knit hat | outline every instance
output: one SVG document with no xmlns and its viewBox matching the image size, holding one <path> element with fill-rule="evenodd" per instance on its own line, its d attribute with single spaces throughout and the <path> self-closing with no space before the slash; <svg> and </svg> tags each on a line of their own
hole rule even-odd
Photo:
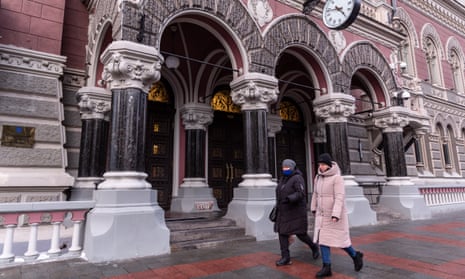
<svg viewBox="0 0 465 279">
<path fill-rule="evenodd" d="M 318 163 L 323 163 L 329 166 L 330 167 L 332 167 L 332 161 L 333 161 L 330 155 L 331 154 L 325 153 L 324 153 L 320 155 L 318 159 Z"/>
<path fill-rule="evenodd" d="M 294 170 L 296 166 L 295 160 L 294 162 L 292 159 L 284 159 L 282 163 L 282 167 L 288 167 L 292 170 Z"/>
</svg>

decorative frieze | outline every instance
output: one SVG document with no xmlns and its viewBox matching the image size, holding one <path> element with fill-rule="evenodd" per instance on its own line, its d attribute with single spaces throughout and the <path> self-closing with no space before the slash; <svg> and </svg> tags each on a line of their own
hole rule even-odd
<svg viewBox="0 0 465 279">
<path fill-rule="evenodd" d="M 250 73 L 233 80 L 230 85 L 232 90 L 231 95 L 232 99 L 235 104 L 240 105 L 242 110 L 247 110 L 268 109 L 268 105 L 276 102 L 279 93 L 278 86 L 278 81 L 275 77 L 263 74 L 255 73 Z"/>
<path fill-rule="evenodd" d="M 20 69 L 26 72 L 39 72 L 59 76 L 63 75 L 63 70 L 66 59 L 65 57 L 37 51 L 19 48 L 12 46 L 0 44 L 0 68 L 8 68 L 17 72 Z"/>
<path fill-rule="evenodd" d="M 212 108 L 208 105 L 199 103 L 191 103 L 184 105 L 181 109 L 181 116 L 186 130 L 197 129 L 202 130 L 206 130 L 208 125 L 212 123 L 213 119 L 213 112 Z"/>
<path fill-rule="evenodd" d="M 102 77 L 104 81 L 109 89 L 138 88 L 147 93 L 154 82 L 158 81 L 161 75 L 160 72 L 163 61 L 163 57 L 159 53 L 154 47 L 144 45 L 128 41 L 115 41 L 109 45 L 102 55 L 102 63 L 105 65 Z"/>
</svg>

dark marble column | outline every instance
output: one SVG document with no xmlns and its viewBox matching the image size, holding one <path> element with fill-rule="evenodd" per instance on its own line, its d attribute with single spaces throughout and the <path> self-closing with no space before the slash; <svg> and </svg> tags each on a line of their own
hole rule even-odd
<svg viewBox="0 0 465 279">
<path fill-rule="evenodd" d="M 409 122 L 409 115 L 407 109 L 403 107 L 395 106 L 377 112 L 373 114 L 375 127 L 381 128 L 383 135 L 383 145 L 386 168 L 386 173 L 387 177 L 407 177 L 407 171 L 403 139 L 403 129 Z"/>
<path fill-rule="evenodd" d="M 81 138 L 79 160 L 78 176 L 71 192 L 71 200 L 85 200 L 92 199 L 93 191 L 99 183 L 103 181 L 103 175 L 105 171 L 107 155 L 109 126 L 109 119 L 111 96 L 110 92 L 103 88 L 93 87 L 83 87 L 77 92 L 76 97 L 80 108 L 82 125 L 81 130 Z"/>
<path fill-rule="evenodd" d="M 342 175 L 347 175 L 351 174 L 350 161 L 348 142 L 347 122 L 340 122 L 338 123 L 326 123 L 326 130 L 327 142 L 329 151 L 333 158 L 338 164 L 340 168 Z"/>
<path fill-rule="evenodd" d="M 208 126 L 213 120 L 213 110 L 209 105 L 200 103 L 188 103 L 183 106 L 180 111 L 185 130 L 185 176 L 178 190 L 178 195 L 172 199 L 170 212 L 197 213 L 201 212 L 209 214 L 219 210 L 216 199 L 214 198 L 212 190 L 207 183 L 205 167 L 206 149 L 205 151 L 206 141 L 206 130 Z"/>
<path fill-rule="evenodd" d="M 106 181 L 99 185 L 98 189 L 124 189 L 151 188 L 150 184 L 144 179 L 148 176 L 145 172 L 145 142 L 147 99 L 147 93 L 154 82 L 160 80 L 160 71 L 163 60 L 155 48 L 126 41 L 117 41 L 112 43 L 102 55 L 101 60 L 105 66 L 102 76 L 105 83 L 112 93 L 111 130 L 110 134 L 109 163 L 108 170 L 104 175 Z"/>
<path fill-rule="evenodd" d="M 405 157 L 402 132 L 384 132 L 383 135 L 384 147 L 384 151 L 386 166 L 386 175 L 389 177 L 402 177 L 407 176 L 406 162 Z"/>
<path fill-rule="evenodd" d="M 262 109 L 263 110 L 243 110 L 244 133 L 245 153 L 245 158 L 246 174 L 263 173 L 269 173 L 268 158 L 267 124 L 266 114 L 266 110 Z"/>
<path fill-rule="evenodd" d="M 348 143 L 347 118 L 355 112 L 355 99 L 351 95 L 340 93 L 332 93 L 332 94 L 320 96 L 314 102 L 314 111 L 317 116 L 325 121 L 326 142 L 329 152 L 333 158 L 338 164 L 341 170 L 342 175 L 351 175 L 349 148 Z"/>
<path fill-rule="evenodd" d="M 121 89 L 112 89 L 112 109 L 111 138 L 109 165 L 109 171 L 126 171 L 145 172 L 145 140 L 146 118 L 147 93 L 138 88 L 127 88 Z"/>
<path fill-rule="evenodd" d="M 252 73 L 241 77 L 231 83 L 231 87 L 232 91 L 231 96 L 234 103 L 240 106 L 243 114 L 244 134 L 245 173 L 243 176 L 244 181 L 238 185 L 242 187 L 264 185 L 275 185 L 271 180 L 268 157 L 267 116 L 268 106 L 277 100 L 278 91 L 277 84 L 277 80 L 273 77 L 256 73 Z"/>
</svg>

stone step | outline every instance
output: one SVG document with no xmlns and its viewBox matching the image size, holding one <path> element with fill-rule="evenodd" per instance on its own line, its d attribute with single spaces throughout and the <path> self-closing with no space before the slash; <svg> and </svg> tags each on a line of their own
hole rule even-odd
<svg viewBox="0 0 465 279">
<path fill-rule="evenodd" d="M 211 247 L 215 247 L 223 245 L 232 245 L 236 243 L 252 242 L 256 241 L 255 237 L 247 236 L 245 234 L 245 229 L 237 226 L 234 220 L 223 218 L 210 219 L 200 218 L 185 218 L 187 219 L 169 220 L 166 221 L 167 226 L 170 230 L 170 239 L 171 251 L 175 251 L 191 249 L 197 249 Z"/>
</svg>

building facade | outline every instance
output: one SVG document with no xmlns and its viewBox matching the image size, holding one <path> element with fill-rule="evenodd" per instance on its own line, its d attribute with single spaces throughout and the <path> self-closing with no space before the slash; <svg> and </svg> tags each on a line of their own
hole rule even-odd
<svg viewBox="0 0 465 279">
<path fill-rule="evenodd" d="M 433 212 L 458 209 L 465 204 L 465 58 L 462 46 L 465 42 L 465 4 L 461 1 L 401 0 L 365 0 L 354 23 L 343 30 L 328 29 L 321 20 L 325 1 L 281 0 L 175 0 L 93 0 L 45 1 L 1 1 L 0 14 L 0 131 L 0 202 L 10 202 L 96 199 L 104 204 L 127 204 L 118 208 L 128 208 L 131 202 L 151 204 L 154 193 L 157 206 L 169 212 L 193 213 L 222 211 L 258 239 L 268 239 L 273 234 L 267 215 L 274 203 L 274 190 L 282 159 L 293 158 L 305 175 L 310 197 L 318 154 L 328 151 L 340 165 L 346 182 L 347 201 L 351 225 L 376 224 L 377 216 L 370 203 L 375 203 L 413 219 L 429 218 Z"/>
</svg>

